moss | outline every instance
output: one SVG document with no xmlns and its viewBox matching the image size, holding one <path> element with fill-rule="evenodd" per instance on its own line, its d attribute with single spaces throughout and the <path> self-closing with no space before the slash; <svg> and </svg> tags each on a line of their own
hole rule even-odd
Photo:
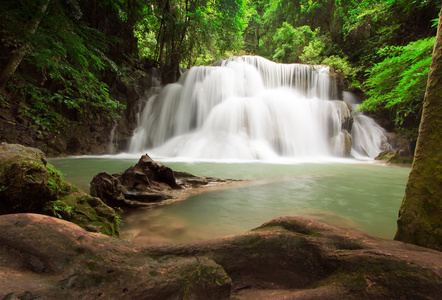
<svg viewBox="0 0 442 300">
<path fill-rule="evenodd" d="M 91 197 L 63 179 L 62 175 L 59 171 L 46 161 L 43 153 L 39 150 L 22 146 L 2 143 L 0 147 L 0 199 L 4 213 L 41 213 L 73 222 L 84 228 L 91 224 L 98 226 L 103 234 L 118 236 L 121 220 L 114 210 L 103 203 L 100 199 Z"/>
<path fill-rule="evenodd" d="M 230 289 L 232 281 L 223 268 L 212 260 L 205 258 L 201 258 L 200 262 L 194 270 L 188 268 L 194 268 L 191 265 L 187 266 L 185 270 L 179 271 L 184 274 L 190 274 L 182 281 L 183 291 L 183 299 L 205 298 L 201 296 L 206 294 L 213 296 L 214 291 L 219 292 L 224 289 L 226 294 L 230 294 Z"/>
<path fill-rule="evenodd" d="M 254 247 L 258 245 L 261 241 L 261 239 L 259 235 L 245 235 L 234 241 L 233 244 L 234 245 L 238 247 Z"/>
<path fill-rule="evenodd" d="M 413 160 L 413 157 L 405 156 L 397 154 L 399 153 L 385 151 L 383 152 L 382 152 L 374 159 L 377 160 L 381 160 L 391 164 L 411 164 Z"/>
</svg>

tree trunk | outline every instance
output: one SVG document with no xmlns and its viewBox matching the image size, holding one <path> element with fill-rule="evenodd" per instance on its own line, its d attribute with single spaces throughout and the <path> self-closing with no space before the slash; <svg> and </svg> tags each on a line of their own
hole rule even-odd
<svg viewBox="0 0 442 300">
<path fill-rule="evenodd" d="M 9 60 L 5 67 L 3 69 L 0 75 L 0 88 L 3 88 L 11 76 L 12 76 L 24 57 L 29 47 L 29 43 L 25 43 L 20 47 L 17 50 L 13 51 Z M 51 0 L 45 0 L 39 7 L 34 18 L 29 26 L 28 31 L 31 35 L 34 34 L 39 25 L 44 14 L 50 1 Z"/>
<path fill-rule="evenodd" d="M 438 29 L 426 91 L 423 111 L 413 165 L 409 176 L 404 198 L 399 213 L 399 217 L 397 221 L 398 228 L 394 239 L 442 251 L 442 230 L 441 226 L 442 198 L 442 79 L 442 9 Z"/>
</svg>

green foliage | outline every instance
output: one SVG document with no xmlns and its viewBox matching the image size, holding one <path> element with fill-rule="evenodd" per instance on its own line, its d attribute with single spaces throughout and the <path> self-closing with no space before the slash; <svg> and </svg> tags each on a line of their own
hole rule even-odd
<svg viewBox="0 0 442 300">
<path fill-rule="evenodd" d="M 360 82 L 357 78 L 357 75 L 361 68 L 356 68 L 352 66 L 349 62 L 347 57 L 343 58 L 336 55 L 331 55 L 333 56 L 326 57 L 322 60 L 322 64 L 330 66 L 331 70 L 336 73 L 340 75 L 348 85 L 349 90 L 361 90 L 362 86 Z"/>
<path fill-rule="evenodd" d="M 304 50 L 316 37 L 318 31 L 313 32 L 309 26 L 302 26 L 294 29 L 291 25 L 286 22 L 284 22 L 281 28 L 278 29 L 275 37 L 274 38 L 274 42 L 278 45 L 273 56 L 273 58 L 275 61 L 288 63 L 299 62 Z"/>
<path fill-rule="evenodd" d="M 375 112 L 381 109 L 388 109 L 394 113 L 394 120 L 396 125 L 402 126 L 407 119 L 419 120 L 427 82 L 435 38 L 429 38 L 412 42 L 405 46 L 392 46 L 380 49 L 379 54 L 384 57 L 383 61 L 375 65 L 372 70 L 367 72 L 369 77 L 365 84 L 367 88 L 367 95 L 370 97 L 360 106 L 360 110 Z"/>
<path fill-rule="evenodd" d="M 37 30 L 31 34 L 27 29 L 41 1 L 22 0 L 8 3 L 3 2 L 0 6 L 0 25 L 2 37 L 5 42 L 4 47 L 13 51 L 22 45 L 26 45 L 27 50 L 25 60 L 26 66 L 32 66 L 31 76 L 25 77 L 18 74 L 15 81 L 8 86 L 21 95 L 28 102 L 21 112 L 31 117 L 44 130 L 59 130 L 64 124 L 66 115 L 75 115 L 76 120 L 89 118 L 98 113 L 104 117 L 115 118 L 123 107 L 119 102 L 111 98 L 109 94 L 108 85 L 99 77 L 103 72 L 108 71 L 121 75 L 121 70 L 106 54 L 110 48 L 110 43 L 115 41 L 105 36 L 102 32 L 87 25 L 83 16 L 80 0 L 67 1 L 51 0 L 45 13 L 41 18 Z M 107 5 L 114 6 L 119 3 L 113 1 L 108 1 Z"/>
<path fill-rule="evenodd" d="M 74 216 L 76 214 L 75 211 L 72 206 L 71 206 L 67 204 L 61 200 L 51 201 L 51 210 L 55 216 L 61 219 L 70 219 L 70 216 Z"/>
<path fill-rule="evenodd" d="M 320 64 L 321 62 L 321 55 L 323 50 L 325 46 L 323 42 L 319 40 L 313 40 L 306 46 L 305 46 L 303 50 L 303 54 L 300 56 L 300 60 L 305 63 L 312 64 Z"/>
<path fill-rule="evenodd" d="M 115 222 L 118 227 L 120 227 L 124 222 L 121 216 L 121 215 L 123 212 L 123 211 L 120 207 L 116 207 L 118 208 L 115 208 Z"/>
<path fill-rule="evenodd" d="M 167 0 L 163 1 L 153 0 L 150 6 L 145 7 L 143 12 L 144 18 L 136 25 L 135 34 L 138 39 L 138 45 L 141 56 L 157 62 L 158 66 L 165 67 L 192 66 L 196 60 L 204 61 L 206 57 L 217 59 L 229 50 L 240 50 L 242 39 L 241 33 L 244 29 L 246 21 L 246 1 L 240 0 L 223 0 L 219 1 L 207 0 Z"/>
</svg>

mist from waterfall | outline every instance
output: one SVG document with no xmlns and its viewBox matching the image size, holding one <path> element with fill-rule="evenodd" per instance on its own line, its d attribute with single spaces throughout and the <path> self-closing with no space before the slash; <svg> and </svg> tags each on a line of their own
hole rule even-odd
<svg viewBox="0 0 442 300">
<path fill-rule="evenodd" d="M 310 158 L 340 156 L 347 156 L 354 153 L 358 156 L 372 158 L 378 154 L 383 146 L 377 142 L 384 139 L 382 130 L 373 120 L 363 116 L 352 116 L 351 105 L 338 99 L 337 85 L 327 66 L 315 66 L 296 64 L 278 64 L 257 56 L 231 57 L 211 67 L 201 66 L 192 68 L 182 76 L 177 83 L 166 85 L 159 93 L 148 100 L 140 116 L 138 124 L 130 143 L 130 153 L 137 153 L 148 150 L 148 154 L 158 157 L 176 157 L 192 159 L 226 160 L 259 160 L 270 161 L 288 158 Z"/>
</svg>

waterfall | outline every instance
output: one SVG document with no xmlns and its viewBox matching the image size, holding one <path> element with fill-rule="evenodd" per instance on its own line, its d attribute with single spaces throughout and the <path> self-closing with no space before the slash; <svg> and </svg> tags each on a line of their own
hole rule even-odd
<svg viewBox="0 0 442 300">
<path fill-rule="evenodd" d="M 352 94 L 348 92 L 344 92 L 344 101 L 349 104 L 353 112 L 354 122 L 351 133 L 352 143 L 351 156 L 359 159 L 376 157 L 381 151 L 392 151 L 393 149 L 389 143 L 386 134 L 385 136 L 386 131 L 371 118 L 360 113 L 355 113 L 359 105 L 358 99 Z"/>
<path fill-rule="evenodd" d="M 159 93 L 148 100 L 140 116 L 139 122 L 130 143 L 130 152 L 137 153 L 148 149 L 150 154 L 161 157 L 182 157 L 194 159 L 230 159 L 253 160 L 273 160 L 281 158 L 294 158 L 334 156 L 346 156 L 350 154 L 351 141 L 359 138 L 359 124 L 351 129 L 353 118 L 350 105 L 338 99 L 337 86 L 327 66 L 315 66 L 296 64 L 278 64 L 257 56 L 231 57 L 210 67 L 203 66 L 194 67 L 184 74 L 177 83 L 166 85 Z M 372 157 L 373 153 L 366 151 L 361 154 Z"/>
<path fill-rule="evenodd" d="M 118 147 L 117 141 L 114 141 L 115 136 L 115 132 L 118 125 L 117 121 L 114 121 L 114 125 L 110 133 L 109 143 L 108 145 L 108 149 L 109 153 L 113 154 Z"/>
</svg>

